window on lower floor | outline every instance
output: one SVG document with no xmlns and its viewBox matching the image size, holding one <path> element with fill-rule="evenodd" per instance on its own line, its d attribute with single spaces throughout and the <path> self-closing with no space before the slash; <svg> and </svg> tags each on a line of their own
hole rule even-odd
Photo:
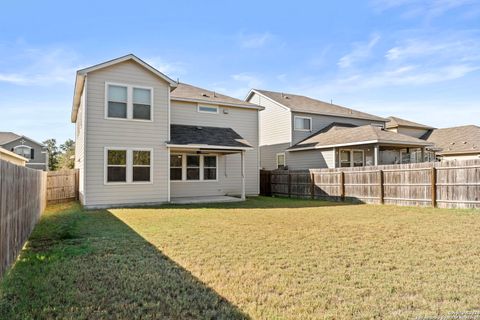
<svg viewBox="0 0 480 320">
<path fill-rule="evenodd" d="M 182 175 L 183 169 L 183 155 L 176 155 L 172 154 L 170 157 L 170 180 L 176 181 L 179 180 L 183 180 L 183 173 Z"/>
<path fill-rule="evenodd" d="M 134 150 L 132 153 L 133 158 L 132 165 L 132 182 L 151 182 L 151 152 L 142 150 Z"/>
<path fill-rule="evenodd" d="M 218 177 L 218 159 L 217 155 L 202 155 L 180 154 L 170 154 L 170 181 L 216 181 Z"/>
<path fill-rule="evenodd" d="M 204 170 L 204 180 L 216 180 L 217 178 L 217 157 L 215 156 L 204 156 L 204 162 L 203 160 Z"/>
<path fill-rule="evenodd" d="M 276 155 L 277 169 L 283 169 L 285 166 L 285 154 L 283 153 L 279 153 Z"/>
<path fill-rule="evenodd" d="M 359 167 L 364 166 L 364 151 L 362 150 L 354 150 L 352 151 L 353 155 L 353 166 L 355 167 Z"/>
<path fill-rule="evenodd" d="M 127 150 L 107 150 L 107 182 L 127 182 Z"/>
<path fill-rule="evenodd" d="M 200 156 L 198 155 L 187 155 L 187 157 L 186 176 L 187 180 L 200 180 Z"/>
<path fill-rule="evenodd" d="M 350 150 L 340 150 L 340 167 L 351 167 L 351 154 Z"/>
</svg>

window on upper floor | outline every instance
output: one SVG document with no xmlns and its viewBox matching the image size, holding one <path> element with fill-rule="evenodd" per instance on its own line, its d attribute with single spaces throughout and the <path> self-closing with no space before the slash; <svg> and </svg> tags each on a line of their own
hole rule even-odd
<svg viewBox="0 0 480 320">
<path fill-rule="evenodd" d="M 198 112 L 203 113 L 208 113 L 217 114 L 219 113 L 219 109 L 218 106 L 208 105 L 198 105 L 197 110 Z"/>
<path fill-rule="evenodd" d="M 153 117 L 153 108 L 152 104 L 153 96 L 153 88 L 149 88 L 138 86 L 116 84 L 106 83 L 106 106 L 105 117 L 108 119 L 125 119 L 136 120 L 151 121 Z"/>
<path fill-rule="evenodd" d="M 299 131 L 311 131 L 312 125 L 312 118 L 308 117 L 295 116 L 294 119 L 294 130 Z"/>
<path fill-rule="evenodd" d="M 17 154 L 27 159 L 33 159 L 34 157 L 34 149 L 28 146 L 24 145 L 22 145 L 14 147 L 12 151 Z"/>
</svg>

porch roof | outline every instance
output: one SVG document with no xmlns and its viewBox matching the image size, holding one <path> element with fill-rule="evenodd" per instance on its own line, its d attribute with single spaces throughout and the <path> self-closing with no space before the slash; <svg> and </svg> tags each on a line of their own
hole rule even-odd
<svg viewBox="0 0 480 320">
<path fill-rule="evenodd" d="M 344 146 L 371 144 L 384 144 L 410 146 L 429 146 L 434 144 L 429 142 L 406 135 L 388 131 L 378 126 L 368 125 L 354 127 L 350 124 L 338 123 L 332 123 L 332 124 L 301 141 L 286 150 L 293 151 L 297 151 L 313 149 L 320 149 Z"/>
<path fill-rule="evenodd" d="M 173 124 L 171 127 L 171 138 L 169 142 L 167 142 L 167 146 L 172 147 L 192 149 L 232 150 L 245 150 L 252 149 L 252 145 L 246 140 L 231 128 L 213 127 L 201 126 L 181 125 Z"/>
</svg>

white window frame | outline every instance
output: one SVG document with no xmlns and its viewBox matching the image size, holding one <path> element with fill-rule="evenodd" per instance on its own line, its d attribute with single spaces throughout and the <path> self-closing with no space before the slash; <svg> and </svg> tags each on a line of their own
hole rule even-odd
<svg viewBox="0 0 480 320">
<path fill-rule="evenodd" d="M 201 113 L 214 114 L 218 114 L 219 112 L 219 107 L 216 105 L 201 104 L 197 104 L 197 112 Z M 207 111 L 202 111 L 201 109 L 202 107 L 211 108 L 215 108 L 216 110 L 215 112 Z"/>
<path fill-rule="evenodd" d="M 154 88 L 146 86 L 130 84 L 111 82 L 105 82 L 104 115 L 105 120 L 129 121 L 150 122 L 154 122 Z M 127 117 L 123 118 L 109 117 L 108 114 L 108 92 L 109 86 L 119 86 L 127 88 Z M 134 88 L 150 90 L 150 120 L 142 119 L 133 119 L 133 90 Z"/>
<path fill-rule="evenodd" d="M 218 156 L 216 155 L 211 155 L 205 154 L 207 155 L 202 155 L 200 163 L 202 164 L 202 172 L 201 174 L 204 181 L 218 181 Z M 215 159 L 215 163 L 216 163 L 215 167 L 206 167 L 204 161 L 205 157 L 214 157 Z M 205 179 L 205 169 L 212 169 L 215 168 L 215 179 Z"/>
<path fill-rule="evenodd" d="M 154 148 L 134 147 L 104 147 L 104 185 L 130 185 L 153 184 L 154 180 L 153 178 L 154 168 Z M 108 182 L 108 150 L 113 150 L 126 151 L 126 182 Z M 133 151 L 150 151 L 150 181 L 133 181 Z"/>
<path fill-rule="evenodd" d="M 355 163 L 354 154 L 356 152 L 361 152 L 362 154 L 362 166 L 360 167 L 364 167 L 365 165 L 365 153 L 363 149 L 352 149 L 351 158 L 352 167 L 355 167 Z"/>
<path fill-rule="evenodd" d="M 365 165 L 365 151 L 362 149 L 339 149 L 338 160 L 339 161 L 338 166 L 340 168 L 346 168 L 341 166 L 342 162 L 341 158 L 341 154 L 344 150 L 345 151 L 350 153 L 350 165 L 347 167 L 354 167 L 354 158 L 353 153 L 356 152 L 361 152 L 362 154 L 362 167 L 366 166 Z"/>
<path fill-rule="evenodd" d="M 22 145 L 15 146 L 13 149 L 14 149 L 14 153 L 18 155 L 20 154 L 17 153 L 16 150 L 18 148 L 28 148 L 29 150 L 29 152 L 28 157 L 23 156 L 25 155 L 20 155 L 21 156 L 27 159 L 32 159 L 31 156 L 31 151 L 33 148 L 29 146 L 25 145 L 22 144 Z"/>
<path fill-rule="evenodd" d="M 296 131 L 300 131 L 311 132 L 312 130 L 312 117 L 298 116 L 294 116 L 294 130 Z M 297 128 L 296 125 L 296 121 L 297 117 L 299 119 L 305 119 L 309 120 L 310 126 L 310 128 L 309 129 L 305 129 Z"/>
<path fill-rule="evenodd" d="M 172 167 L 171 162 L 170 160 L 169 175 L 169 180 L 173 182 L 179 181 L 183 181 L 185 176 L 184 168 L 184 164 L 186 160 L 185 154 L 179 153 L 170 153 L 170 156 L 181 156 L 182 158 L 182 163 L 180 167 L 177 166 L 173 167 Z M 171 180 L 170 169 L 175 168 L 177 169 L 180 168 L 181 170 L 181 179 L 179 180 Z"/>
<path fill-rule="evenodd" d="M 279 163 L 278 158 L 279 156 L 283 156 L 284 162 L 283 167 L 287 166 L 286 165 L 286 160 L 285 153 L 277 153 L 276 156 L 276 166 L 278 170 L 279 168 Z"/>
<path fill-rule="evenodd" d="M 182 155 L 182 180 L 171 180 L 169 175 L 169 180 L 173 183 L 180 183 L 184 182 L 188 183 L 211 182 L 218 182 L 219 176 L 219 158 L 218 154 L 202 154 L 190 153 L 174 152 L 170 155 Z M 200 169 L 199 180 L 187 180 L 186 173 L 187 175 L 187 156 L 194 155 L 200 157 L 200 161 L 199 168 Z M 204 156 L 214 156 L 216 159 L 216 180 L 204 180 Z M 170 167 L 168 172 L 170 176 Z M 177 168 L 179 167 L 174 167 Z"/>
</svg>

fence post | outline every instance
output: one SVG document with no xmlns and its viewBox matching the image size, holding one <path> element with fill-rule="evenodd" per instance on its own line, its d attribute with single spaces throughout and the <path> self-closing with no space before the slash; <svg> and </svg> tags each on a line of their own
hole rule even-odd
<svg viewBox="0 0 480 320">
<path fill-rule="evenodd" d="M 380 203 L 383 204 L 384 204 L 384 174 L 383 170 L 379 170 L 379 179 L 380 197 Z"/>
<path fill-rule="evenodd" d="M 340 190 L 340 197 L 343 202 L 345 199 L 345 184 L 344 173 L 345 172 L 341 171 L 338 173 L 340 174 L 339 178 Z"/>
<path fill-rule="evenodd" d="M 436 179 L 437 175 L 436 168 L 433 166 L 431 170 L 431 197 L 432 207 L 435 208 L 437 203 L 436 184 Z"/>
<path fill-rule="evenodd" d="M 288 196 L 290 199 L 291 195 L 291 174 L 289 170 L 288 171 Z"/>
<path fill-rule="evenodd" d="M 315 197 L 315 173 L 313 172 L 310 173 L 311 181 L 311 199 L 313 200 Z"/>
</svg>

